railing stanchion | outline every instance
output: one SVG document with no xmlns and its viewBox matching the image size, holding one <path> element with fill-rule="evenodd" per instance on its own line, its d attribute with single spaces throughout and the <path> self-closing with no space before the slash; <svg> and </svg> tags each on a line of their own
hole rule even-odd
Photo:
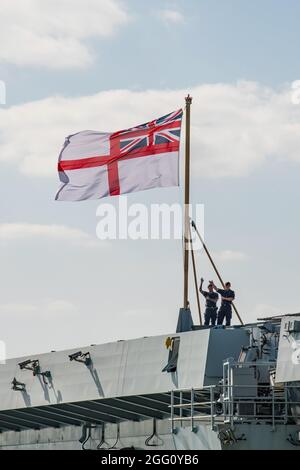
<svg viewBox="0 0 300 470">
<path fill-rule="evenodd" d="M 191 389 L 191 429 L 193 432 L 194 428 L 194 389 Z"/>
<path fill-rule="evenodd" d="M 272 386 L 272 428 L 274 432 L 275 430 L 275 401 L 274 390 L 274 386 Z"/>
<path fill-rule="evenodd" d="M 213 384 L 210 388 L 210 392 L 211 408 L 211 429 L 214 430 L 214 387 Z"/>
<path fill-rule="evenodd" d="M 287 424 L 288 422 L 288 394 L 287 383 L 284 383 L 284 395 L 285 405 L 285 409 L 284 424 Z"/>
<path fill-rule="evenodd" d="M 172 389 L 171 394 L 171 423 L 172 435 L 174 432 L 174 392 Z"/>
<path fill-rule="evenodd" d="M 183 401 L 183 393 L 184 392 L 180 391 L 180 424 L 181 428 L 183 424 L 182 420 L 183 414 L 183 407 L 182 409 Z"/>
</svg>

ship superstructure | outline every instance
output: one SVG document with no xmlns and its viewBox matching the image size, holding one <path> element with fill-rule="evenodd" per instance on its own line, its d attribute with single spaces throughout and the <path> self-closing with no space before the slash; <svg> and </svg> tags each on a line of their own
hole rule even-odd
<svg viewBox="0 0 300 470">
<path fill-rule="evenodd" d="M 128 447 L 139 449 L 189 450 L 224 449 L 232 450 L 245 449 L 300 449 L 300 314 L 266 320 L 250 325 L 226 328 L 193 327 L 193 331 L 119 342 L 8 360 L 0 369 L 0 449 L 122 449 Z"/>
</svg>

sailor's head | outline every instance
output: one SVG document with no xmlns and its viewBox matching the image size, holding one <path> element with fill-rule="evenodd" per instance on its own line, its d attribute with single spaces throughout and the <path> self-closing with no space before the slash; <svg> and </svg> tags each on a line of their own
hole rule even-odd
<svg viewBox="0 0 300 470">
<path fill-rule="evenodd" d="M 226 290 L 230 290 L 231 287 L 231 283 L 230 282 L 226 282 L 225 284 L 225 288 Z"/>
<path fill-rule="evenodd" d="M 209 282 L 208 287 L 209 292 L 213 292 L 213 285 L 214 284 L 210 283 Z"/>
</svg>

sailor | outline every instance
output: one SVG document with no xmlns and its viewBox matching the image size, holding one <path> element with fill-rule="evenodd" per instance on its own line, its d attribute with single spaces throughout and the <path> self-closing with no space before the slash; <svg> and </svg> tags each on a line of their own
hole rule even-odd
<svg viewBox="0 0 300 470">
<path fill-rule="evenodd" d="M 204 280 L 205 279 L 201 278 L 200 291 L 202 295 L 206 298 L 205 322 L 204 324 L 206 326 L 210 325 L 215 326 L 217 317 L 217 304 L 219 296 L 218 293 L 214 292 L 214 288 L 212 283 L 210 282 L 208 286 L 208 291 L 203 291 L 203 286 Z"/>
<path fill-rule="evenodd" d="M 225 287 L 225 289 L 221 289 L 217 288 L 213 282 L 212 280 L 211 282 L 215 291 L 221 295 L 222 302 L 218 312 L 217 323 L 218 325 L 222 325 L 225 317 L 226 319 L 226 326 L 230 326 L 231 325 L 232 313 L 232 303 L 235 298 L 235 293 L 231 288 L 231 284 L 230 282 L 226 282 Z"/>
</svg>

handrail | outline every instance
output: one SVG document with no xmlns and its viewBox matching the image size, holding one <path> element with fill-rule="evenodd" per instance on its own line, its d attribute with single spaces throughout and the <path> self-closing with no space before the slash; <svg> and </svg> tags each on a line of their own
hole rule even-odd
<svg viewBox="0 0 300 470">
<path fill-rule="evenodd" d="M 270 385 L 222 385 L 205 386 L 201 389 L 193 389 L 173 390 L 171 393 L 171 411 L 172 431 L 174 431 L 174 423 L 179 421 L 184 422 L 190 421 L 192 430 L 195 430 L 195 421 L 206 419 L 210 420 L 212 429 L 215 429 L 215 423 L 221 420 L 232 424 L 242 423 L 244 420 L 248 422 L 252 420 L 257 422 L 270 421 L 274 430 L 277 423 L 282 423 L 287 424 L 289 418 L 295 418 L 291 406 L 300 406 L 300 401 L 292 400 L 288 400 L 288 391 L 292 389 L 299 390 L 299 386 L 285 384 L 280 390 L 278 387 Z M 235 396 L 233 390 L 242 388 L 257 389 L 267 389 L 271 392 L 269 396 Z M 190 394 L 190 401 L 187 403 L 175 403 L 174 398 L 174 393 L 181 393 Z M 202 402 L 197 400 L 197 394 L 204 391 L 210 391 L 207 395 L 206 400 Z M 242 411 L 239 405 L 253 405 L 253 413 L 249 414 L 249 410 Z M 263 412 L 259 412 L 263 404 L 269 408 Z M 180 417 L 175 417 L 175 409 L 180 409 Z M 189 410 L 189 416 L 183 416 L 183 410 Z M 222 410 L 218 414 L 217 410 L 217 405 L 222 406 Z M 230 391 L 229 398 L 224 395 L 225 390 Z M 282 392 L 282 396 L 275 396 L 277 391 Z M 278 406 L 281 406 L 278 412 Z M 207 409 L 206 413 L 203 408 Z M 218 392 L 217 398 L 216 391 Z"/>
</svg>

